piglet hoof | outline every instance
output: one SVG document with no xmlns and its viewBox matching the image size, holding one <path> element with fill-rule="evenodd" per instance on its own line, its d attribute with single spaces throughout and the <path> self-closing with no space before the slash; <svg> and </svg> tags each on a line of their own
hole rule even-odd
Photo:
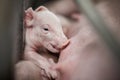
<svg viewBox="0 0 120 80">
<path fill-rule="evenodd" d="M 57 77 L 57 71 L 56 70 L 52 70 L 51 73 L 51 77 L 52 79 L 56 79 Z"/>
<path fill-rule="evenodd" d="M 57 77 L 57 71 L 56 70 L 52 68 L 55 64 L 56 63 L 52 60 L 54 59 L 48 59 L 48 62 L 44 63 L 41 67 L 42 68 L 42 72 L 41 72 L 44 77 L 47 77 L 51 80 L 52 79 L 56 79 Z"/>
<path fill-rule="evenodd" d="M 52 79 L 56 79 L 57 77 L 57 71 L 52 69 L 51 67 L 47 69 L 46 68 L 44 72 L 46 73 L 42 74 L 43 76 L 47 77 L 51 80 Z"/>
<path fill-rule="evenodd" d="M 51 65 L 50 69 L 51 71 L 50 70 L 51 77 L 52 79 L 56 79 L 57 77 L 57 71 L 54 69 L 53 68 L 54 65 L 56 64 L 52 58 L 48 59 L 48 60 Z"/>
</svg>

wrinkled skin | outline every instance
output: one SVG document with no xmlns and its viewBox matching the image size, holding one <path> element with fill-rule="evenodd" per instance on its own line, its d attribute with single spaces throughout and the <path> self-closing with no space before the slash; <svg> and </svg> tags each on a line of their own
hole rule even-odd
<svg viewBox="0 0 120 80">
<path fill-rule="evenodd" d="M 55 62 L 53 61 L 54 57 L 49 55 L 47 50 L 48 50 L 53 53 L 59 53 L 62 49 L 68 45 L 69 41 L 65 35 L 64 35 L 61 24 L 58 18 L 51 12 L 46 8 L 43 6 L 39 6 L 34 12 L 31 7 L 25 11 L 25 25 L 26 29 L 25 38 L 25 44 L 24 59 L 28 61 L 19 62 L 16 66 L 16 80 L 50 80 L 52 77 L 53 79 L 57 77 L 57 71 L 53 70 L 52 67 L 53 66 L 55 65 Z M 41 75 L 42 77 L 35 78 L 36 76 L 31 74 L 33 74 L 36 72 L 37 75 L 41 73 Z M 21 71 L 25 69 L 26 69 L 25 73 L 23 75 L 23 71 Z M 31 73 L 29 73 L 29 71 L 31 68 Z M 33 70 L 33 73 L 32 72 Z M 27 76 L 24 76 L 25 75 Z M 21 77 L 23 78 L 20 78 Z M 33 78 L 30 78 L 31 77 Z"/>
<path fill-rule="evenodd" d="M 77 18 L 78 21 L 72 24 L 73 27 L 70 28 L 68 32 L 66 32 L 69 38 L 71 43 L 60 53 L 59 61 L 55 67 L 60 73 L 58 80 L 120 80 L 120 65 L 117 58 L 111 52 L 105 44 L 103 40 L 98 35 L 90 23 L 86 18 L 84 14 L 81 13 Z M 120 17 L 120 13 L 119 8 L 120 10 L 120 4 L 119 6 L 120 1 L 118 0 L 98 0 L 97 4 L 95 5 L 97 9 L 102 15 L 105 21 L 108 25 L 110 27 L 108 27 L 119 42 L 120 36 L 119 37 L 120 31 L 119 33 L 120 21 L 119 23 Z M 64 25 L 63 27 L 65 27 Z"/>
</svg>

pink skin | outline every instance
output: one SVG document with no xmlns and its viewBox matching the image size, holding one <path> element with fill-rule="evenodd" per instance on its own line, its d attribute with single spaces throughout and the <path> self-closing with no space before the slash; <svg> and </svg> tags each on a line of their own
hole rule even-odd
<svg viewBox="0 0 120 80">
<path fill-rule="evenodd" d="M 40 47 L 42 46 L 46 48 L 52 52 L 57 53 L 55 52 L 59 52 L 59 48 L 60 49 L 66 45 L 68 41 L 66 36 L 64 34 L 62 30 L 61 24 L 58 18 L 51 12 L 46 9 L 46 8 L 41 7 L 39 8 L 34 11 L 33 12 L 31 8 L 30 8 L 26 11 L 26 15 L 29 15 L 25 17 L 27 18 L 26 21 L 26 27 L 27 25 L 26 34 L 26 45 L 28 45 L 28 46 L 36 48 L 40 46 Z M 28 18 L 32 17 L 31 18 L 31 19 Z M 48 30 L 45 30 L 46 29 Z"/>
<path fill-rule="evenodd" d="M 57 77 L 57 73 L 56 71 L 51 69 L 51 67 L 55 64 L 53 60 L 54 59 L 50 59 L 50 60 L 45 58 L 45 56 L 39 55 L 41 54 L 45 54 L 47 52 L 42 48 L 44 48 L 50 51 L 51 52 L 55 53 L 59 53 L 60 51 L 61 50 L 68 45 L 69 41 L 65 35 L 64 35 L 61 24 L 58 18 L 51 12 L 46 8 L 42 6 L 38 7 L 34 12 L 31 7 L 25 11 L 25 21 L 26 33 L 25 38 L 26 40 L 26 44 L 24 54 L 24 58 L 27 60 L 29 60 L 35 63 L 38 67 L 44 69 L 42 70 L 46 70 L 44 71 L 47 73 L 42 75 L 50 77 L 55 78 Z M 39 54 L 37 51 L 39 50 L 40 48 L 42 51 L 43 52 L 39 52 L 41 53 Z"/>
<path fill-rule="evenodd" d="M 89 22 L 83 14 L 78 15 L 79 14 L 72 16 L 77 18 L 78 21 L 74 23 L 71 24 L 75 26 L 70 27 L 70 28 L 67 35 L 70 37 L 70 41 L 71 43 L 60 53 L 60 57 L 58 62 L 56 66 L 54 68 L 60 72 L 60 74 L 58 80 L 120 80 L 120 69 L 119 65 L 120 66 L 117 62 L 117 61 L 111 52 L 107 47 L 100 37 L 97 34 L 95 30 L 94 30 Z M 118 0 L 104 0 L 106 1 L 102 0 L 102 2 L 101 3 L 97 3 L 96 7 L 105 18 L 104 17 L 105 22 L 109 24 L 109 27 L 108 27 L 113 33 L 117 39 L 120 39 L 120 36 L 117 34 L 120 34 L 119 29 L 118 29 L 120 25 L 119 18 L 120 20 L 120 15 L 118 15 L 117 14 L 119 13 L 120 14 L 119 7 L 120 9 L 120 5 L 118 4 L 120 1 Z M 117 17 L 116 19 L 116 15 L 118 16 Z M 74 34 L 72 33 L 75 32 Z M 79 16 L 77 17 L 75 16 Z M 64 25 L 63 27 L 65 27 Z"/>
</svg>

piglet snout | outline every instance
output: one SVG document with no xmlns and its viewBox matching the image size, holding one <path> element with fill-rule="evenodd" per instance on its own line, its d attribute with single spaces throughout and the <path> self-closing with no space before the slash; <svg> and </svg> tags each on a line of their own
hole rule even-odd
<svg viewBox="0 0 120 80">
<path fill-rule="evenodd" d="M 60 48 L 60 50 L 64 49 L 65 48 L 69 45 L 70 41 L 71 40 L 66 40 L 68 41 L 64 42 Z"/>
<path fill-rule="evenodd" d="M 69 45 L 70 41 L 71 40 L 68 40 L 63 43 L 64 44 L 58 45 L 60 44 L 54 45 L 52 43 L 53 48 L 54 48 L 60 51 L 62 50 Z"/>
</svg>

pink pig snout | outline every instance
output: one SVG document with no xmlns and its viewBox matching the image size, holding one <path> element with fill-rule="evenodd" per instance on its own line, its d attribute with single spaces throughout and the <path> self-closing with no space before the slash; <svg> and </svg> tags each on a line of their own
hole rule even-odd
<svg viewBox="0 0 120 80">
<path fill-rule="evenodd" d="M 64 49 L 70 42 L 70 40 L 65 41 L 61 46 L 60 49 Z"/>
<path fill-rule="evenodd" d="M 67 48 L 67 46 L 70 42 L 71 41 L 67 39 L 67 40 L 63 42 L 61 40 L 62 43 L 57 42 L 59 43 L 59 44 L 53 47 L 59 50 L 61 50 L 65 48 L 66 46 Z"/>
</svg>

